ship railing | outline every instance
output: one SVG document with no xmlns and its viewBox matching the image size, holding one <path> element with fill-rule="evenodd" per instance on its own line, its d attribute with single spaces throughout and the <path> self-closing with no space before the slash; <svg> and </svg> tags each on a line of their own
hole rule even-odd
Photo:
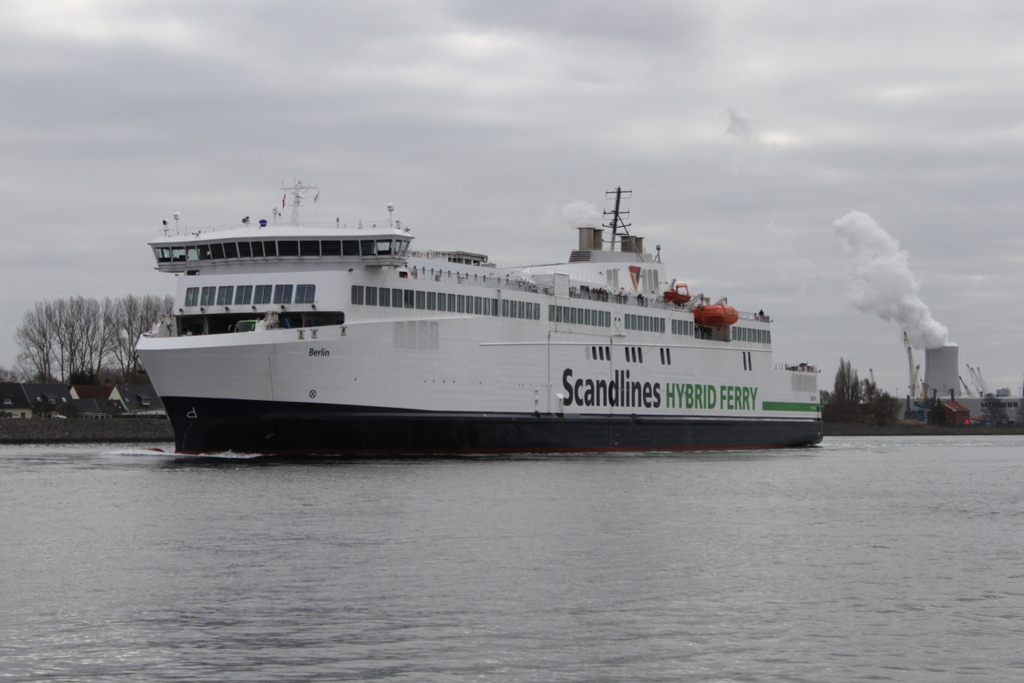
<svg viewBox="0 0 1024 683">
<path fill-rule="evenodd" d="M 539 293 L 550 296 L 554 294 L 554 285 L 550 279 L 539 274 L 533 279 L 512 274 L 487 274 L 464 272 L 454 268 L 415 266 L 408 269 L 410 278 L 494 289 Z M 660 296 L 649 296 L 624 290 L 612 291 L 605 287 L 595 285 L 577 284 L 569 287 L 568 294 L 571 299 L 616 303 L 622 305 L 668 311 L 677 311 L 686 310 L 686 306 L 681 306 L 671 302 L 667 302 Z M 770 323 L 770 318 L 762 312 L 742 312 L 737 312 L 740 319 L 748 321 Z"/>
<path fill-rule="evenodd" d="M 738 315 L 741 320 L 746 320 L 756 322 L 760 322 L 771 323 L 770 317 L 762 312 L 755 313 L 749 312 L 739 311 Z"/>
<path fill-rule="evenodd" d="M 408 272 L 411 278 L 481 287 L 497 290 L 510 290 L 545 294 L 549 295 L 553 294 L 553 286 L 542 284 L 526 278 L 518 278 L 509 275 L 487 274 L 463 272 L 456 269 L 435 267 L 411 267 Z"/>
<path fill-rule="evenodd" d="M 651 297 L 640 294 L 628 292 L 624 290 L 607 294 L 607 298 L 601 298 L 606 295 L 592 290 L 589 294 L 585 292 L 579 292 L 574 296 L 571 291 L 569 295 L 578 298 L 608 301 L 624 305 L 668 311 L 686 311 L 691 307 L 687 304 L 677 304 L 673 302 L 665 301 L 663 297 Z M 739 319 L 755 322 L 771 323 L 770 317 L 762 312 L 753 312 L 737 311 Z"/>
<path fill-rule="evenodd" d="M 331 221 L 302 221 L 298 226 L 279 217 L 277 220 L 270 219 L 265 226 L 259 226 L 259 221 L 255 220 L 245 223 L 240 223 L 225 225 L 209 225 L 198 227 L 192 227 L 179 225 L 174 227 L 167 225 L 161 227 L 160 232 L 168 236 L 192 237 L 199 233 L 217 232 L 247 227 L 281 227 L 304 228 L 310 227 L 317 228 L 332 228 L 354 230 L 375 230 L 385 228 L 400 227 L 401 223 L 395 220 L 393 225 L 389 225 L 388 219 L 367 222 L 361 220 L 349 222 Z"/>
</svg>

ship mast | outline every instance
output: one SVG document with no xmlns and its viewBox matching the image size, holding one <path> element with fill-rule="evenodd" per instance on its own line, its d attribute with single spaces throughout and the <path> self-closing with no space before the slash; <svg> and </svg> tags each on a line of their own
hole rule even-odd
<svg viewBox="0 0 1024 683">
<path fill-rule="evenodd" d="M 293 187 L 285 187 L 282 180 L 282 189 L 287 195 L 290 194 L 292 198 L 291 224 L 295 226 L 300 226 L 300 216 L 299 212 L 302 201 L 306 192 L 310 190 L 317 190 L 317 197 L 320 189 L 316 186 L 303 184 L 301 181 L 293 181 Z M 282 201 L 282 210 L 284 207 L 284 198 Z"/>
<path fill-rule="evenodd" d="M 603 226 L 612 230 L 611 246 L 613 251 L 618 240 L 617 232 L 620 227 L 623 231 L 625 236 L 629 236 L 628 228 L 632 226 L 624 220 L 629 217 L 629 210 L 621 210 L 621 198 L 631 198 L 631 190 L 623 190 L 618 186 L 614 191 L 606 191 L 606 199 L 610 199 L 614 196 L 615 201 L 614 207 L 611 211 L 605 210 L 603 215 L 607 218 L 611 218 Z"/>
</svg>

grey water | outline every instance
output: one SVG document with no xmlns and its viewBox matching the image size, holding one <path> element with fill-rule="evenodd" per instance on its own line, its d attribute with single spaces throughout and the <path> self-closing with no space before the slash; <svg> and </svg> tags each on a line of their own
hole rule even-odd
<svg viewBox="0 0 1024 683">
<path fill-rule="evenodd" d="M 149 449 L 171 445 L 0 446 L 0 680 L 29 681 L 814 681 L 1024 681 L 1024 437 L 958 437 L 827 438 L 820 447 L 794 450 L 596 457 L 354 461 L 322 459 L 294 462 L 249 458 L 183 458 Z"/>
</svg>

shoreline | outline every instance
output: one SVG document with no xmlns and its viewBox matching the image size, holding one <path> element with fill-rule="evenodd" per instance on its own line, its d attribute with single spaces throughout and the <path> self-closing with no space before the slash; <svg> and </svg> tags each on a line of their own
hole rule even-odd
<svg viewBox="0 0 1024 683">
<path fill-rule="evenodd" d="M 166 441 L 174 442 L 174 434 L 169 420 L 162 418 L 140 418 L 101 419 L 79 418 L 55 419 L 36 418 L 28 419 L 0 419 L 0 444 L 95 443 L 111 442 L 112 443 Z"/>
<path fill-rule="evenodd" d="M 1024 434 L 1024 425 L 992 426 L 970 426 L 915 424 L 900 423 L 883 427 L 874 425 L 854 423 L 824 423 L 824 436 L 939 436 L 962 435 L 1017 435 Z"/>
<path fill-rule="evenodd" d="M 116 443 L 131 442 L 174 441 L 173 429 L 167 419 L 157 418 L 103 419 L 70 418 L 66 419 L 0 419 L 0 444 L 93 443 L 111 442 Z M 921 424 L 896 424 L 885 427 L 852 423 L 824 423 L 824 437 L 843 436 L 938 436 L 961 435 L 1024 435 L 1024 425 L 976 427 L 944 426 Z"/>
</svg>

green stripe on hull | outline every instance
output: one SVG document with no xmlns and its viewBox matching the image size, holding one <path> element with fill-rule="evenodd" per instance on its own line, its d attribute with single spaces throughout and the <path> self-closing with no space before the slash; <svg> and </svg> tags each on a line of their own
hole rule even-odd
<svg viewBox="0 0 1024 683">
<path fill-rule="evenodd" d="M 762 409 L 766 411 L 785 411 L 808 412 L 820 412 L 821 408 L 820 404 L 812 403 L 782 402 L 776 402 L 766 401 L 762 403 Z"/>
</svg>

